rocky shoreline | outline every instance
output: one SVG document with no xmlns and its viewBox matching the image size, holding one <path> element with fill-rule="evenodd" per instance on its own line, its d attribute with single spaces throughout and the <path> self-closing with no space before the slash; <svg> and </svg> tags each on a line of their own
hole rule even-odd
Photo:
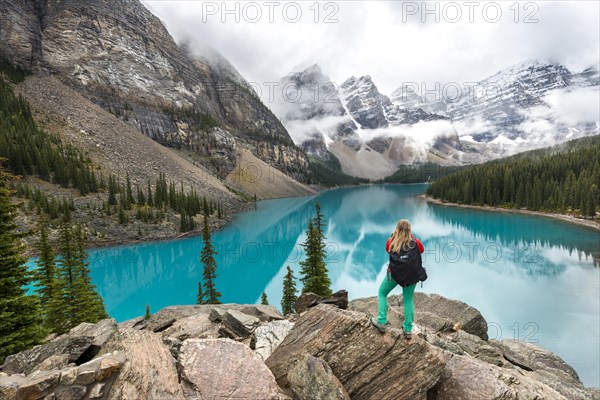
<svg viewBox="0 0 600 400">
<path fill-rule="evenodd" d="M 539 216 L 551 218 L 589 228 L 600 231 L 600 222 L 576 217 L 575 216 L 556 213 L 526 210 L 526 209 L 503 208 L 499 207 L 483 206 L 445 202 L 438 199 L 435 199 L 425 195 L 418 196 L 424 199 L 428 203 L 451 207 L 455 207 L 488 211 L 510 213 Z"/>
<path fill-rule="evenodd" d="M 8 400 L 21 399 L 214 399 L 311 399 L 328 400 L 363 399 L 474 400 L 504 399 L 589 400 L 600 399 L 600 389 L 584 387 L 573 369 L 558 356 L 534 344 L 512 340 L 492 340 L 487 337 L 487 322 L 477 310 L 464 303 L 433 294 L 416 293 L 416 329 L 412 339 L 405 339 L 401 333 L 402 307 L 399 297 L 390 296 L 390 329 L 382 335 L 370 323 L 368 315 L 376 312 L 378 300 L 374 297 L 347 302 L 347 292 L 342 291 L 325 300 L 314 295 L 303 295 L 300 300 L 300 313 L 283 316 L 272 306 L 228 304 L 166 307 L 145 320 L 142 316 L 119 324 L 110 319 L 94 324 L 83 324 L 30 350 L 7 357 L 0 369 L 0 398 Z"/>
</svg>

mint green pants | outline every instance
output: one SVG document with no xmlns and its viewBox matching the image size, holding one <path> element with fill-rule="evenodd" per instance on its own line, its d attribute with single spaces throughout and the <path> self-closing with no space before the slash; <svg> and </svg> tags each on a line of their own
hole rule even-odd
<svg viewBox="0 0 600 400">
<path fill-rule="evenodd" d="M 378 296 L 378 322 L 382 324 L 387 324 L 387 314 L 388 306 L 387 297 L 392 290 L 398 285 L 387 273 L 379 287 Z M 406 332 L 411 332 L 413 327 L 414 311 L 414 293 L 416 286 L 416 284 L 403 288 L 404 319 L 403 327 Z"/>
</svg>

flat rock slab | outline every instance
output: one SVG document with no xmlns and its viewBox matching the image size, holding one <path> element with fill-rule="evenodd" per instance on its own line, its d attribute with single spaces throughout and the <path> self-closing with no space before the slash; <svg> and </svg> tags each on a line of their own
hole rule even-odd
<svg viewBox="0 0 600 400">
<path fill-rule="evenodd" d="M 266 362 L 280 385 L 285 388 L 289 386 L 288 374 L 293 368 L 293 360 L 306 353 L 324 360 L 331 368 L 334 374 L 340 381 L 352 399 L 384 399 L 397 400 L 400 392 L 405 399 L 422 399 L 430 388 L 436 384 L 443 370 L 447 357 L 442 350 L 432 346 L 416 335 L 410 340 L 404 339 L 400 330 L 392 329 L 382 335 L 371 323 L 367 315 L 363 313 L 339 309 L 329 305 L 319 305 L 310 309 L 299 317 L 294 327 Z"/>
<path fill-rule="evenodd" d="M 449 331 L 461 329 L 484 340 L 488 340 L 487 328 L 487 321 L 477 309 L 461 301 L 449 299 L 439 295 L 416 292 L 414 297 L 415 315 L 415 323 L 434 331 Z M 388 320 L 393 327 L 401 327 L 404 318 L 403 309 L 403 300 L 402 295 L 393 295 L 388 297 L 389 308 L 388 313 Z M 367 312 L 377 316 L 377 297 L 353 300 L 349 305 L 349 309 L 363 312 Z"/>
<path fill-rule="evenodd" d="M 246 345 L 227 339 L 189 339 L 184 342 L 180 352 L 179 361 L 181 368 L 182 385 L 187 398 L 247 400 L 255 399 L 268 400 L 281 400 L 289 398 L 283 394 L 271 372 L 266 366 Z"/>
</svg>

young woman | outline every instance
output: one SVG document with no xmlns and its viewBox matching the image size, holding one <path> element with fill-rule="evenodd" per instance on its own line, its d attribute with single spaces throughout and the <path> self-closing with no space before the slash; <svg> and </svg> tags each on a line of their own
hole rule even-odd
<svg viewBox="0 0 600 400">
<path fill-rule="evenodd" d="M 403 326 L 404 336 L 409 340 L 412 336 L 414 313 L 414 304 L 413 300 L 416 283 L 427 278 L 422 265 L 421 254 L 425 251 L 422 243 L 412 235 L 410 222 L 404 219 L 399 221 L 394 232 L 386 242 L 386 251 L 391 256 L 387 274 L 380 286 L 378 293 L 378 318 L 372 317 L 371 321 L 380 331 L 385 332 L 387 325 L 387 311 L 388 307 L 387 298 L 388 294 L 398 285 L 403 286 L 404 322 Z"/>
</svg>

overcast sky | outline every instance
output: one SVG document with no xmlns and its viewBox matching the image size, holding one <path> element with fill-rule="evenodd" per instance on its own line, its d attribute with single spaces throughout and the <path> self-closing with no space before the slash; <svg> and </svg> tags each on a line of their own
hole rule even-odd
<svg viewBox="0 0 600 400">
<path fill-rule="evenodd" d="M 483 2 L 428 2 L 427 10 L 437 10 L 439 22 L 435 21 L 436 13 L 426 14 L 422 1 L 340 1 L 315 3 L 311 1 L 285 2 L 226 2 L 227 8 L 234 11 L 227 15 L 222 2 L 162 0 L 142 0 L 145 5 L 164 22 L 176 41 L 201 41 L 213 47 L 225 56 L 249 82 L 277 81 L 297 65 L 318 63 L 333 81 L 340 84 L 350 76 L 371 75 L 381 92 L 388 95 L 403 82 L 425 83 L 430 88 L 437 82 L 470 82 L 480 80 L 510 65 L 532 58 L 560 62 L 576 73 L 589 66 L 598 66 L 600 49 L 600 14 L 598 1 L 519 2 L 516 8 L 513 1 Z"/>
</svg>

